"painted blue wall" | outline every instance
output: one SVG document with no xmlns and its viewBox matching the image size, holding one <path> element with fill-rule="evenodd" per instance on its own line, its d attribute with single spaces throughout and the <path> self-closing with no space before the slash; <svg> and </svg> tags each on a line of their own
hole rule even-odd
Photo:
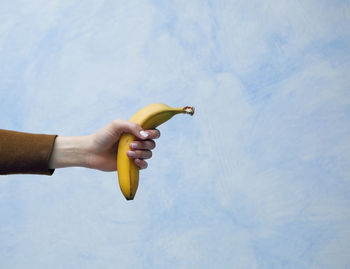
<svg viewBox="0 0 350 269">
<path fill-rule="evenodd" d="M 173 106 L 194 105 L 197 113 L 191 118 L 180 115 L 158 128 L 162 133 L 148 168 L 142 171 L 139 189 L 134 201 L 127 203 L 120 192 L 115 172 L 108 173 L 80 168 L 57 169 L 52 177 L 31 175 L 0 176 L 0 268 L 329 268 L 350 268 L 350 75 L 350 5 L 348 1 L 51 1 L 5 1 L 0 6 L 0 128 L 39 133 L 66 135 L 84 135 L 94 132 L 115 118 L 129 119 L 140 108 L 153 102 L 163 102 Z"/>
</svg>

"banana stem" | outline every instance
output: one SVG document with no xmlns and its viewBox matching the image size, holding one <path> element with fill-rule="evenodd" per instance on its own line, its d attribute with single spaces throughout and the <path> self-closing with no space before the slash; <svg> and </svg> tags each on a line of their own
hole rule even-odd
<svg viewBox="0 0 350 269">
<path fill-rule="evenodd" d="M 190 114 L 192 116 L 194 114 L 195 110 L 195 108 L 191 106 L 184 106 L 186 107 L 182 107 L 184 108 L 182 109 L 185 114 Z"/>
</svg>

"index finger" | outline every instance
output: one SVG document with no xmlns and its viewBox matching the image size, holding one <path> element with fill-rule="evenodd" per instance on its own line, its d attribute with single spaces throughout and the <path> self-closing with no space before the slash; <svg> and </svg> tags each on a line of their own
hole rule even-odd
<svg viewBox="0 0 350 269">
<path fill-rule="evenodd" d="M 150 130 L 145 130 L 145 132 L 147 132 L 149 136 L 148 135 L 147 139 L 156 139 L 160 137 L 160 131 L 157 129 L 148 129 Z"/>
</svg>

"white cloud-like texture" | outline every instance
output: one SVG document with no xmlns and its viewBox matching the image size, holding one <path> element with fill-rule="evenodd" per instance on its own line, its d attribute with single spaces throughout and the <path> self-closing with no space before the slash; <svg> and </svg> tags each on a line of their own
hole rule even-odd
<svg viewBox="0 0 350 269">
<path fill-rule="evenodd" d="M 0 128 L 13 130 L 64 135 L 84 135 L 95 131 L 116 118 L 128 119 L 140 108 L 153 102 L 163 102 L 173 106 L 194 105 L 197 112 L 192 118 L 180 115 L 158 128 L 162 133 L 148 168 L 142 171 L 139 189 L 134 201 L 126 202 L 120 192 L 116 174 L 77 168 L 57 169 L 52 177 L 25 175 L 4 176 L 0 178 L 0 268 L 349 268 L 350 230 L 350 96 L 349 92 L 350 46 L 350 4 L 346 1 L 192 1 L 3 1 L 0 8 L 0 91 L 1 109 Z"/>
</svg>

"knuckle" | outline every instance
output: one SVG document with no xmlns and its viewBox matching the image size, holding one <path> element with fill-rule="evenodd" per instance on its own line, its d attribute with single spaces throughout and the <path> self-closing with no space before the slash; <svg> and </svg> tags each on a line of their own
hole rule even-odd
<svg viewBox="0 0 350 269">
<path fill-rule="evenodd" d="M 113 127 L 114 125 L 114 128 L 119 127 L 121 127 L 125 121 L 119 118 L 116 119 L 115 118 L 112 122 Z"/>
<path fill-rule="evenodd" d="M 139 125 L 138 124 L 134 122 L 130 122 L 130 124 L 133 128 L 137 128 Z"/>
<path fill-rule="evenodd" d="M 113 123 L 117 124 L 121 124 L 120 123 L 122 120 L 119 118 L 116 119 L 115 120 L 114 118 Z"/>
<path fill-rule="evenodd" d="M 126 128 L 129 130 L 133 130 L 137 128 L 137 124 L 133 122 L 127 121 L 126 124 Z"/>
<path fill-rule="evenodd" d="M 152 157 L 152 152 L 149 150 L 142 150 L 144 151 L 140 151 L 142 152 L 140 156 L 140 158 L 144 159 L 148 159 Z"/>
<path fill-rule="evenodd" d="M 143 155 L 141 150 L 137 150 L 135 151 L 136 155 L 135 153 L 136 158 L 142 158 L 142 154 Z"/>
<path fill-rule="evenodd" d="M 149 142 L 149 147 L 150 149 L 154 149 L 156 145 L 154 141 L 152 140 L 150 141 Z"/>
</svg>

